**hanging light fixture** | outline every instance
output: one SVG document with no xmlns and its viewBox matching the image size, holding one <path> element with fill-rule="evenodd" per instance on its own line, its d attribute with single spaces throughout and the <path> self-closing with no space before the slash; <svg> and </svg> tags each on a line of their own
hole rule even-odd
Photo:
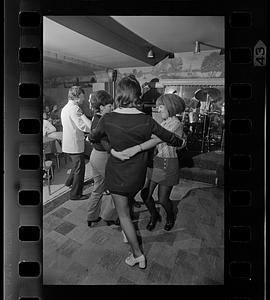
<svg viewBox="0 0 270 300">
<path fill-rule="evenodd" d="M 200 42 L 198 41 L 195 42 L 195 47 L 194 54 L 199 54 L 200 52 Z"/>
<path fill-rule="evenodd" d="M 219 54 L 222 55 L 226 54 L 225 53 L 225 49 L 223 48 L 221 49 Z"/>
<path fill-rule="evenodd" d="M 218 54 L 223 55 L 225 54 L 225 49 L 221 47 L 216 46 L 202 42 L 196 40 L 195 45 L 194 54 L 196 54 L 200 53 L 201 49 L 200 51 L 200 45 L 204 45 L 212 48 L 219 49 L 220 51 L 220 53 Z"/>
<path fill-rule="evenodd" d="M 154 58 L 154 53 L 152 49 L 150 49 L 147 54 L 147 58 Z"/>
</svg>

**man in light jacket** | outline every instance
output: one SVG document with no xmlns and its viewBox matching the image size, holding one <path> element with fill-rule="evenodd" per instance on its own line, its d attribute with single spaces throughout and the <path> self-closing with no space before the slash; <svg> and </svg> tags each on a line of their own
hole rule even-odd
<svg viewBox="0 0 270 300">
<path fill-rule="evenodd" d="M 88 198 L 88 196 L 82 194 L 84 181 L 85 169 L 84 146 L 84 132 L 90 132 L 91 125 L 91 121 L 85 116 L 79 106 L 83 102 L 84 98 L 84 93 L 83 89 L 79 86 L 73 86 L 69 89 L 68 98 L 68 102 L 63 108 L 61 112 L 61 118 L 63 129 L 62 147 L 62 151 L 69 154 L 72 160 L 73 164 L 70 174 L 65 183 L 66 186 L 71 186 L 70 197 L 71 200 L 83 200 Z"/>
</svg>

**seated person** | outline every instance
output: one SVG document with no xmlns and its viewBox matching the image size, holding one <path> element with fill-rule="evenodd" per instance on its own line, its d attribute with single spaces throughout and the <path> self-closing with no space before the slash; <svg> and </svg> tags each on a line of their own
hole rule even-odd
<svg viewBox="0 0 270 300">
<path fill-rule="evenodd" d="M 43 137 L 46 136 L 56 139 L 61 141 L 62 139 L 62 132 L 57 132 L 55 127 L 51 124 L 49 120 L 47 120 L 47 115 L 44 111 L 43 116 Z"/>
<path fill-rule="evenodd" d="M 50 116 L 51 120 L 51 123 L 56 127 L 57 131 L 62 131 L 62 127 L 60 115 L 61 114 L 61 110 L 60 109 L 59 110 L 57 105 L 54 105 Z"/>
<path fill-rule="evenodd" d="M 45 114 L 46 112 L 46 119 L 49 119 L 50 117 L 51 112 L 50 109 L 49 105 L 46 105 L 44 111 Z"/>
<path fill-rule="evenodd" d="M 48 136 L 50 133 L 55 132 L 56 132 L 56 128 L 50 123 L 51 122 L 47 120 L 47 115 L 44 111 L 43 116 L 43 136 Z"/>
</svg>

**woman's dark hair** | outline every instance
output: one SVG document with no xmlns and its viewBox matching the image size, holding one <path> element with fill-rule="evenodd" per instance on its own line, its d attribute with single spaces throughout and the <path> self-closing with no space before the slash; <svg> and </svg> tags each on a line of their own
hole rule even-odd
<svg viewBox="0 0 270 300">
<path fill-rule="evenodd" d="M 141 92 L 141 88 L 140 84 L 136 78 L 133 74 L 131 74 L 121 79 L 118 84 L 116 90 L 116 103 L 118 107 L 125 107 L 136 106 L 137 104 L 140 100 Z"/>
<path fill-rule="evenodd" d="M 97 91 L 91 95 L 91 105 L 92 109 L 96 112 L 100 112 L 100 106 L 102 105 L 104 106 L 108 104 L 113 104 L 113 99 L 111 95 L 104 90 L 100 90 L 98 91 Z"/>
<path fill-rule="evenodd" d="M 162 105 L 164 105 L 168 111 L 169 115 L 169 117 L 175 116 L 177 114 L 181 114 L 185 109 L 185 103 L 183 99 L 179 96 L 175 94 L 163 94 L 156 100 L 156 104 L 157 106 Z"/>
</svg>

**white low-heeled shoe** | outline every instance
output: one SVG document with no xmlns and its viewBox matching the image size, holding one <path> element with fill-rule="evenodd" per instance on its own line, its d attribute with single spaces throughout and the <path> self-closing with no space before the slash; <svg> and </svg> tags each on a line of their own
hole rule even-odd
<svg viewBox="0 0 270 300">
<path fill-rule="evenodd" d="M 127 237 L 126 236 L 123 230 L 121 231 L 123 236 L 123 241 L 124 243 L 128 243 Z"/>
<path fill-rule="evenodd" d="M 132 252 L 126 259 L 125 262 L 127 264 L 130 266 L 133 266 L 138 263 L 139 264 L 139 268 L 143 269 L 146 268 L 146 260 L 144 255 L 142 255 L 136 258 L 134 256 Z"/>
</svg>

